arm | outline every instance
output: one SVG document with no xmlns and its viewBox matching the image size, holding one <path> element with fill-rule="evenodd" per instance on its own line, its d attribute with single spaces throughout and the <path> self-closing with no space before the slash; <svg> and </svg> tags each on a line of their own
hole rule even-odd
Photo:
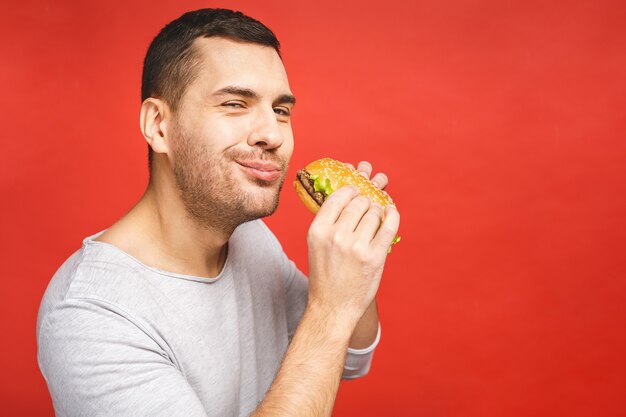
<svg viewBox="0 0 626 417">
<path fill-rule="evenodd" d="M 369 306 L 357 324 L 351 336 L 349 347 L 353 349 L 363 349 L 372 345 L 377 337 L 379 319 L 376 301 L 375 299 Z"/>
<path fill-rule="evenodd" d="M 351 332 L 352 324 L 339 314 L 315 303 L 309 303 L 306 309 L 274 381 L 260 405 L 252 415 L 256 417 L 267 416 L 331 416 L 332 410 L 342 373 Z"/>
<path fill-rule="evenodd" d="M 388 248 L 396 233 L 400 217 L 394 208 L 389 207 L 385 214 L 386 220 L 379 229 L 382 212 L 380 207 L 372 204 L 366 197 L 357 197 L 357 191 L 350 187 L 344 187 L 331 195 L 316 217 L 308 233 L 310 274 L 308 304 L 276 377 L 266 396 L 252 415 L 256 417 L 265 416 L 327 416 L 331 415 L 349 344 L 352 337 L 361 338 L 360 332 L 355 332 L 359 323 L 369 328 L 374 317 L 375 306 L 366 314 L 367 307 L 373 304 L 380 280 Z"/>
</svg>

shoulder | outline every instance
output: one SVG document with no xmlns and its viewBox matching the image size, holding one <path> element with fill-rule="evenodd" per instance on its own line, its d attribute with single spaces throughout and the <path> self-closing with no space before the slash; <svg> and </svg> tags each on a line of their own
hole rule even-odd
<svg viewBox="0 0 626 417">
<path fill-rule="evenodd" d="M 38 315 L 37 328 L 39 329 L 46 316 L 57 310 L 65 308 L 71 300 L 89 299 L 112 303 L 116 303 L 126 294 L 131 294 L 137 289 L 132 286 L 143 285 L 141 280 L 129 280 L 128 276 L 136 273 L 138 269 L 133 262 L 111 246 L 103 243 L 94 243 L 90 238 L 85 239 L 82 247 L 66 260 L 51 279 L 41 301 Z"/>
<path fill-rule="evenodd" d="M 83 247 L 72 254 L 61 266 L 56 272 L 48 284 L 44 294 L 40 305 L 37 326 L 39 329 L 43 316 L 56 305 L 63 301 L 77 273 L 77 271 L 83 260 L 85 253 Z"/>
</svg>

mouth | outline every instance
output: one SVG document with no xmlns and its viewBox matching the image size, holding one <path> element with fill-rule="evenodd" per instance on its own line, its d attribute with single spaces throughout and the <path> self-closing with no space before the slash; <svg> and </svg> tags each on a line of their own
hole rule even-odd
<svg viewBox="0 0 626 417">
<path fill-rule="evenodd" d="M 275 181 L 281 177 L 282 173 L 281 167 L 278 165 L 270 162 L 262 161 L 235 161 L 242 169 L 246 174 L 254 178 L 264 181 L 271 182 Z"/>
</svg>

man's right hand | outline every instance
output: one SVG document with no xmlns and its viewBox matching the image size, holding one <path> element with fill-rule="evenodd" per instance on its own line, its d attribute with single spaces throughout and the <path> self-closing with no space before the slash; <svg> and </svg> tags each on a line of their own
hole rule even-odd
<svg viewBox="0 0 626 417">
<path fill-rule="evenodd" d="M 370 305 L 374 306 L 366 315 L 368 322 L 378 322 L 374 300 L 379 284 L 388 250 L 399 226 L 399 214 L 394 207 L 387 207 L 383 224 L 381 206 L 373 205 L 367 197 L 359 196 L 355 187 L 343 187 L 330 195 L 320 209 L 312 224 L 307 237 L 309 248 L 309 295 L 308 304 L 275 379 L 266 396 L 252 415 L 256 417 L 292 416 L 331 416 L 351 336 L 360 327 L 373 327 L 357 325 Z"/>
<path fill-rule="evenodd" d="M 346 319 L 353 319 L 355 324 L 374 299 L 379 286 L 388 250 L 398 230 L 400 217 L 394 206 L 387 206 L 384 215 L 384 221 L 381 225 L 383 210 L 379 205 L 373 204 L 369 198 L 358 194 L 358 189 L 347 185 L 332 193 L 320 209 L 310 228 L 307 236 L 309 251 L 309 303 L 340 314 Z"/>
</svg>

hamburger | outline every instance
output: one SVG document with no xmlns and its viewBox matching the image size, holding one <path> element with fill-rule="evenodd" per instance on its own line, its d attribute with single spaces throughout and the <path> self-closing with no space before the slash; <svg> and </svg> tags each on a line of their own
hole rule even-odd
<svg viewBox="0 0 626 417">
<path fill-rule="evenodd" d="M 331 193 L 340 188 L 347 185 L 351 185 L 357 187 L 360 193 L 370 198 L 372 202 L 378 203 L 383 209 L 388 205 L 394 205 L 391 197 L 368 179 L 350 166 L 339 161 L 329 158 L 322 158 L 310 163 L 297 172 L 296 179 L 294 186 L 299 197 L 306 207 L 312 212 L 316 214 L 321 206 Z M 397 235 L 392 244 L 396 243 L 401 239 Z"/>
</svg>

